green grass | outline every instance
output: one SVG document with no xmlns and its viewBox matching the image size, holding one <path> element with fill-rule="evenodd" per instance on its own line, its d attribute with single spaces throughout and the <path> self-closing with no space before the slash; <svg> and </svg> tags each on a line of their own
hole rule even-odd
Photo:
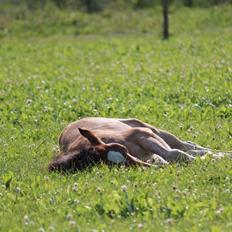
<svg viewBox="0 0 232 232">
<path fill-rule="evenodd" d="M 10 8 L 2 7 L 0 19 L 0 37 L 13 36 L 28 37 L 33 35 L 47 37 L 53 35 L 87 35 L 92 34 L 109 35 L 113 34 L 115 35 L 128 33 L 132 34 L 147 34 L 152 33 L 156 35 L 160 35 L 162 30 L 162 10 L 159 5 L 152 8 L 137 10 L 133 10 L 118 8 L 108 8 L 101 12 L 96 14 L 87 14 L 73 9 L 60 10 L 50 5 L 48 5 L 42 10 L 29 11 L 25 5 L 20 5 L 18 8 L 14 6 Z M 170 15 L 171 33 L 175 34 L 192 33 L 194 28 L 196 33 L 207 30 L 211 31 L 219 28 L 223 31 L 224 28 L 230 28 L 232 23 L 231 10 L 231 5 L 226 5 L 216 6 L 209 8 L 185 8 L 172 4 L 170 7 Z"/>
<path fill-rule="evenodd" d="M 0 42 L 0 129 L 1 133 L 0 180 L 0 231 L 91 231 L 95 229 L 99 231 L 165 231 L 232 231 L 232 208 L 231 204 L 232 180 L 231 160 L 225 158 L 216 162 L 209 159 L 204 161 L 198 160 L 187 166 L 171 165 L 163 169 L 109 169 L 104 166 L 85 172 L 66 176 L 47 172 L 46 167 L 57 149 L 59 132 L 70 122 L 86 116 L 123 117 L 136 117 L 157 127 L 166 129 L 186 140 L 190 140 L 215 149 L 232 150 L 232 48 L 231 41 L 232 29 L 229 14 L 232 9 L 230 5 L 219 8 L 207 9 L 172 9 L 172 38 L 168 41 L 161 41 L 159 27 L 145 33 L 132 25 L 138 25 L 132 20 L 131 27 L 119 34 L 113 29 L 103 32 L 107 28 L 120 28 L 111 21 L 102 24 L 102 29 L 98 31 L 91 29 L 88 36 L 82 29 L 78 37 L 71 31 L 65 35 L 58 32 L 51 36 L 45 36 L 48 28 L 41 34 L 37 31 L 24 35 L 25 29 L 15 26 L 21 22 L 15 21 L 8 33 L 3 35 Z M 148 21 L 156 20 L 157 15 L 151 18 L 150 9 L 136 12 L 141 24 L 146 26 Z M 102 17 L 98 15 L 84 15 L 91 26 L 93 17 Z"/>
</svg>

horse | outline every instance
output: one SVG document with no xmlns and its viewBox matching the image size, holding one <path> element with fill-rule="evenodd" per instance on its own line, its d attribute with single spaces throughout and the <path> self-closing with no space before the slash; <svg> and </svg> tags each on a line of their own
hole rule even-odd
<svg viewBox="0 0 232 232">
<path fill-rule="evenodd" d="M 167 131 L 156 128 L 149 124 L 136 119 L 103 118 L 97 117 L 87 117 L 71 123 L 64 129 L 59 138 L 60 154 L 53 158 L 52 162 L 48 166 L 49 171 L 73 172 L 86 169 L 98 164 L 103 163 L 110 166 L 120 165 L 149 167 L 155 165 L 162 166 L 174 162 L 190 162 L 194 160 L 196 156 L 204 157 L 208 153 L 212 154 L 212 150 L 189 141 L 184 141 Z M 219 153 L 219 155 L 223 156 L 227 153 Z"/>
</svg>

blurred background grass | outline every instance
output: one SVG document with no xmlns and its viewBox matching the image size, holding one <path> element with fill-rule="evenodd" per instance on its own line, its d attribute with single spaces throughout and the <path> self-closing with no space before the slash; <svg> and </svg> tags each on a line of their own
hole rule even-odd
<svg viewBox="0 0 232 232">
<path fill-rule="evenodd" d="M 0 38 L 11 36 L 18 36 L 22 37 L 35 36 L 70 35 L 102 34 L 143 33 L 147 33 L 162 34 L 162 9 L 160 0 L 101 0 L 36 0 L 38 1 L 26 0 L 22 1 L 16 0 L 0 0 Z M 223 27 L 223 29 L 232 25 L 231 8 L 232 0 L 171 0 L 170 3 L 169 13 L 170 17 L 170 33 L 174 34 L 192 31 L 193 27 L 205 30 L 205 28 L 212 30 L 216 27 Z M 194 16 L 198 13 L 198 17 Z"/>
</svg>

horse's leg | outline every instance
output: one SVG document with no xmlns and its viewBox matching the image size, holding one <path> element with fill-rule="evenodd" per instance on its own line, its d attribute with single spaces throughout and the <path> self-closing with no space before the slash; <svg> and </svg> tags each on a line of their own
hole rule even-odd
<svg viewBox="0 0 232 232">
<path fill-rule="evenodd" d="M 204 151 L 205 153 L 211 149 L 206 148 L 192 142 L 188 141 L 184 141 L 167 131 L 158 129 L 159 133 L 159 136 L 164 139 L 164 141 L 168 143 L 171 148 L 176 149 L 178 149 L 187 152 L 190 150 L 194 150 L 196 151 L 198 150 L 202 152 Z"/>
<path fill-rule="evenodd" d="M 154 127 L 148 124 L 136 119 L 119 119 L 119 121 L 124 123 L 134 128 L 135 127 L 143 127 L 151 129 L 153 133 L 154 133 L 160 137 L 173 149 L 178 149 L 186 152 L 190 150 L 205 150 L 209 151 L 209 149 L 202 147 L 199 145 L 191 142 L 183 141 L 174 135 L 169 132 Z"/>
<path fill-rule="evenodd" d="M 178 149 L 173 149 L 160 137 L 158 135 L 151 132 L 142 128 L 135 128 L 134 131 L 135 136 L 132 137 L 133 141 L 137 143 L 140 146 L 146 151 L 149 153 L 157 154 L 158 155 L 167 161 L 176 162 L 186 161 L 190 161 L 194 159 L 195 158 L 185 152 Z"/>
</svg>

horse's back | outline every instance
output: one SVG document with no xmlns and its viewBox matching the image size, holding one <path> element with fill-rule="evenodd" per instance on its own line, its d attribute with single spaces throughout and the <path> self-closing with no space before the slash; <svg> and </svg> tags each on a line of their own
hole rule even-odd
<svg viewBox="0 0 232 232">
<path fill-rule="evenodd" d="M 105 132 L 107 132 L 107 134 L 114 133 L 123 133 L 127 130 L 131 128 L 131 127 L 121 122 L 117 119 L 111 118 L 90 117 L 88 118 L 84 118 L 71 123 L 65 128 L 61 134 L 59 139 L 59 143 L 61 148 L 67 148 L 69 144 L 73 142 L 81 136 L 79 132 L 78 128 L 84 128 L 93 131 L 97 135 L 101 137 L 104 133 Z"/>
</svg>

